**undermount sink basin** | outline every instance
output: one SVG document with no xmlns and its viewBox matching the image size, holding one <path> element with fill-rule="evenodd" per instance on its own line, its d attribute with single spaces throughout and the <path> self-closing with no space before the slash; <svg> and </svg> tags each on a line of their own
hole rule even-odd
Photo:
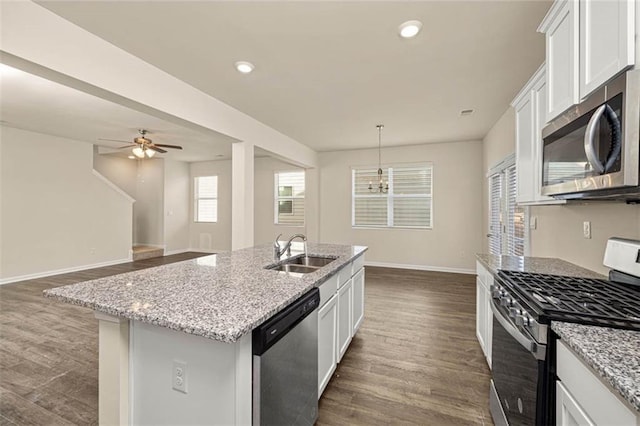
<svg viewBox="0 0 640 426">
<path fill-rule="evenodd" d="M 307 256 L 300 256 L 302 257 L 297 257 L 286 260 L 283 264 L 290 265 L 300 265 L 320 268 L 330 263 L 336 259 L 334 258 L 327 257 Z"/>
<path fill-rule="evenodd" d="M 278 264 L 268 266 L 264 269 L 269 269 L 284 272 L 302 274 L 311 273 L 337 259 L 330 257 L 308 256 L 299 256 L 297 257 L 290 258 Z"/>
</svg>

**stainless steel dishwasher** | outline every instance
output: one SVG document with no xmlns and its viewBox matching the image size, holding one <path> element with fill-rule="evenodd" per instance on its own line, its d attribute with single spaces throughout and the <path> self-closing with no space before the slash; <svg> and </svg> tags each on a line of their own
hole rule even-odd
<svg viewBox="0 0 640 426">
<path fill-rule="evenodd" d="M 315 288 L 255 329 L 252 336 L 253 368 L 253 425 L 267 426 L 272 425 L 314 425 L 318 414 L 318 351 L 317 347 L 318 331 L 318 314 L 317 309 L 320 301 L 319 290 Z"/>
</svg>

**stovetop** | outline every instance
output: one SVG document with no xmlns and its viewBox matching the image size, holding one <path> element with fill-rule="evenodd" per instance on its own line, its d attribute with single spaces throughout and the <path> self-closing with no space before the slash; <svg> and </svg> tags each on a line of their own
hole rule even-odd
<svg viewBox="0 0 640 426">
<path fill-rule="evenodd" d="M 640 330 L 640 290 L 606 280 L 552 275 L 501 270 L 497 274 L 513 292 L 535 313 L 540 323 L 547 323 L 552 320 L 636 330 Z"/>
</svg>

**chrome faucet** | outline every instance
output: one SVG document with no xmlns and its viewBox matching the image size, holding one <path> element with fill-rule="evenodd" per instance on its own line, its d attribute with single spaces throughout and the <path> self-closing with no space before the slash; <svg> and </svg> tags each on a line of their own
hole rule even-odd
<svg viewBox="0 0 640 426">
<path fill-rule="evenodd" d="M 295 234 L 285 243 L 284 247 L 281 247 L 278 240 L 283 234 L 279 234 L 276 238 L 274 242 L 274 257 L 275 261 L 279 261 L 281 256 L 286 252 L 289 257 L 291 254 L 291 247 L 292 241 L 296 238 L 301 238 L 304 244 L 304 252 L 305 258 L 307 255 L 307 239 L 305 235 L 301 234 Z"/>
</svg>

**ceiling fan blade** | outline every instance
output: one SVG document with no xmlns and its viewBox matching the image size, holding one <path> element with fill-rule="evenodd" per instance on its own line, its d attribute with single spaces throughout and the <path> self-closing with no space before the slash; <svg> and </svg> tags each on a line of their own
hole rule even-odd
<svg viewBox="0 0 640 426">
<path fill-rule="evenodd" d="M 121 147 L 116 148 L 118 149 L 122 149 L 134 147 L 139 145 L 135 144 L 128 144 L 128 145 Z"/>
<path fill-rule="evenodd" d="M 166 153 L 167 151 L 163 149 L 159 148 L 156 145 L 150 144 L 145 146 L 147 147 L 147 148 L 160 153 Z"/>
<path fill-rule="evenodd" d="M 98 140 L 104 141 L 108 141 L 124 143 L 131 144 L 131 141 L 127 141 L 111 139 L 102 138 L 98 138 Z"/>
<path fill-rule="evenodd" d="M 175 145 L 161 144 L 154 144 L 155 145 L 153 146 L 166 148 L 181 149 L 179 150 L 184 149 L 180 146 Z"/>
</svg>

